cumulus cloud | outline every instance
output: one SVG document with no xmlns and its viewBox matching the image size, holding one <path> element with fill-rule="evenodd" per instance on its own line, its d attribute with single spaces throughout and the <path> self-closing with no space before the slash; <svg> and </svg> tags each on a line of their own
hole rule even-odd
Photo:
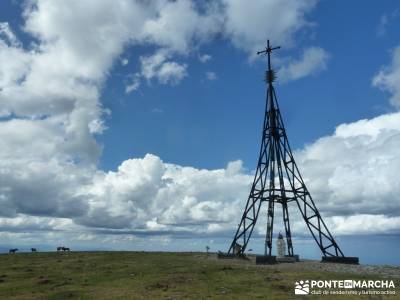
<svg viewBox="0 0 400 300">
<path fill-rule="evenodd" d="M 365 214 L 359 214 L 351 216 L 340 216 L 329 218 L 332 228 L 335 228 L 335 234 L 366 234 L 399 233 L 400 223 L 400 216 L 393 217 L 385 215 Z"/>
<path fill-rule="evenodd" d="M 257 51 L 265 47 L 266 40 L 269 38 L 275 44 L 284 44 L 289 46 L 293 43 L 294 35 L 302 29 L 312 25 L 306 20 L 306 16 L 315 6 L 317 1 L 311 0 L 292 1 L 288 0 L 281 1 L 279 0 L 272 0 L 268 1 L 260 0 L 249 1 L 239 0 L 224 0 L 226 17 L 225 30 L 225 35 L 230 39 L 235 46 L 246 51 L 251 55 L 255 56 Z"/>
<path fill-rule="evenodd" d="M 27 2 L 24 8 L 25 23 L 23 27 L 27 34 L 35 38 L 28 48 L 24 47 L 7 24 L 2 24 L 0 38 L 0 98 L 2 119 L 0 123 L 1 148 L 0 199 L 3 207 L 2 216 L 12 218 L 22 215 L 61 218 L 72 218 L 87 214 L 88 202 L 80 188 L 91 181 L 101 150 L 94 137 L 105 129 L 103 118 L 109 112 L 103 108 L 99 100 L 100 90 L 108 72 L 128 41 L 132 38 L 129 28 L 141 20 L 135 16 L 135 9 L 126 10 L 123 2 L 105 1 L 72 1 L 67 5 L 44 0 Z M 95 3 L 97 10 L 90 9 Z M 99 19 L 99 14 L 105 17 Z"/>
<path fill-rule="evenodd" d="M 374 86 L 378 87 L 383 90 L 388 92 L 392 95 L 390 99 L 392 105 L 396 107 L 400 107 L 400 46 L 394 49 L 392 57 L 392 61 L 390 65 L 381 69 L 378 74 L 375 75 L 372 82 Z"/>
<path fill-rule="evenodd" d="M 156 156 L 148 154 L 142 159 L 131 159 L 122 163 L 116 172 L 98 172 L 94 177 L 92 185 L 87 186 L 86 194 L 89 198 L 89 209 L 87 215 L 78 218 L 77 222 L 87 226 L 120 229 L 175 230 L 180 230 L 185 226 L 197 226 L 201 229 L 210 223 L 229 222 L 236 210 L 232 207 L 232 203 L 238 203 L 245 195 L 251 179 L 248 175 L 241 173 L 241 162 L 232 162 L 226 169 L 214 170 L 200 170 L 193 168 L 164 163 Z"/>
<path fill-rule="evenodd" d="M 303 173 L 309 184 L 311 191 L 316 199 L 320 199 L 318 203 L 323 211 L 327 214 L 340 216 L 362 214 L 371 214 L 391 216 L 400 216 L 400 204 L 395 195 L 398 193 L 398 179 L 396 173 L 400 166 L 397 150 L 400 145 L 400 113 L 383 115 L 370 120 L 362 120 L 349 124 L 343 124 L 337 127 L 335 133 L 331 136 L 321 138 L 314 143 L 308 146 L 298 154 L 299 162 L 303 169 Z"/>
<path fill-rule="evenodd" d="M 157 13 L 155 17 L 147 19 L 144 24 L 140 35 L 145 41 L 156 44 L 170 51 L 185 54 L 191 51 L 191 48 L 197 44 L 205 42 L 218 33 L 223 20 L 218 5 L 205 5 L 202 9 L 202 13 L 198 8 L 194 2 L 187 0 L 179 0 L 177 1 L 155 1 L 155 9 Z"/>
<path fill-rule="evenodd" d="M 7 217 L 0 226 L 4 231 L 12 231 L 12 225 L 16 223 L 16 231 L 22 223 L 27 227 L 32 225 L 30 220 L 36 220 L 42 230 L 75 229 L 80 225 L 91 228 L 100 228 L 112 230 L 119 229 L 134 231 L 153 231 L 170 233 L 183 231 L 206 232 L 211 224 L 230 223 L 236 215 L 238 205 L 246 196 L 252 177 L 243 173 L 240 161 L 230 163 L 226 169 L 212 170 L 202 170 L 165 163 L 158 157 L 149 154 L 141 159 L 130 159 L 123 162 L 116 172 L 105 172 L 93 169 L 84 171 L 75 167 L 55 169 L 53 164 L 34 165 L 24 170 L 25 174 L 14 174 L 14 171 L 2 169 L 2 187 L 1 192 L 2 216 Z M 57 221 L 61 217 L 68 221 Z M 36 216 L 31 219 L 27 216 Z"/>
<path fill-rule="evenodd" d="M 211 71 L 207 71 L 206 74 L 206 79 L 210 81 L 216 80 L 217 78 L 217 77 L 216 73 Z"/>
<path fill-rule="evenodd" d="M 167 60 L 168 56 L 166 52 L 159 52 L 151 56 L 141 56 L 140 60 L 142 68 L 142 72 L 141 74 L 145 79 L 150 80 L 153 78 L 157 78 L 159 82 L 163 84 L 169 83 L 176 84 L 180 82 L 183 78 L 187 76 L 187 70 L 186 72 L 187 64 L 180 64 L 176 62 Z"/>
<path fill-rule="evenodd" d="M 169 84 L 176 85 L 187 76 L 187 64 L 181 64 L 177 62 L 169 60 L 170 55 L 166 50 L 161 50 L 153 55 L 140 57 L 141 71 L 137 73 L 133 76 L 133 80 L 130 84 L 126 86 L 126 92 L 130 92 L 138 89 L 141 82 L 141 78 L 146 79 L 149 84 L 152 79 L 157 79 L 159 83 L 164 84 Z"/>
<path fill-rule="evenodd" d="M 187 0 L 180 0 L 176 1 L 156 1 L 152 7 L 153 15 L 146 19 L 138 31 L 137 42 L 144 44 L 153 44 L 160 48 L 153 54 L 140 57 L 141 70 L 136 75 L 132 83 L 126 86 L 126 92 L 128 93 L 138 89 L 140 85 L 140 78 L 146 79 L 148 83 L 152 79 L 157 79 L 160 84 L 167 84 L 176 85 L 188 75 L 187 70 L 187 64 L 171 60 L 171 55 L 177 55 L 186 56 L 192 52 L 198 46 L 214 37 L 219 32 L 223 20 L 220 9 L 218 4 L 207 4 L 200 10 L 194 2 Z M 202 59 L 210 59 L 203 55 Z"/>
<path fill-rule="evenodd" d="M 180 64 L 176 62 L 166 62 L 162 64 L 162 65 L 159 69 L 157 76 L 160 82 L 164 84 L 171 82 L 172 84 L 176 84 L 180 82 L 183 78 L 187 76 L 187 65 L 185 64 Z"/>
<path fill-rule="evenodd" d="M 302 57 L 298 60 L 291 61 L 289 64 L 282 67 L 278 70 L 278 74 L 280 77 L 282 82 L 299 79 L 307 76 L 313 74 L 320 72 L 326 69 L 328 60 L 330 56 L 324 49 L 317 47 L 310 47 L 303 52 Z"/>
</svg>

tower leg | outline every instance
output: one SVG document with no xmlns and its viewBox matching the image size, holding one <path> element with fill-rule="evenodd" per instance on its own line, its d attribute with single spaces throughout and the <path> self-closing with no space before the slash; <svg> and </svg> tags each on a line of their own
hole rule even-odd
<svg viewBox="0 0 400 300">
<path fill-rule="evenodd" d="M 289 220 L 289 216 L 287 203 L 285 200 L 283 203 L 282 201 L 283 220 L 285 228 L 286 239 L 287 243 L 288 254 L 289 256 L 293 256 L 294 255 L 292 242 L 291 237 L 291 233 Z"/>
<path fill-rule="evenodd" d="M 271 255 L 272 247 L 273 232 L 274 212 L 274 202 L 273 200 L 269 200 L 268 205 L 267 224 L 267 229 L 265 247 L 265 255 Z"/>
<path fill-rule="evenodd" d="M 322 219 L 310 195 L 307 194 L 301 197 L 298 197 L 296 202 L 306 224 L 324 256 L 344 257 L 344 255 Z"/>
<path fill-rule="evenodd" d="M 257 220 L 259 212 L 261 205 L 261 201 L 257 198 L 253 198 L 253 190 L 247 202 L 246 207 L 239 225 L 234 238 L 228 251 L 228 253 L 237 255 L 239 254 L 243 254 L 247 246 L 248 242 L 250 238 Z"/>
</svg>

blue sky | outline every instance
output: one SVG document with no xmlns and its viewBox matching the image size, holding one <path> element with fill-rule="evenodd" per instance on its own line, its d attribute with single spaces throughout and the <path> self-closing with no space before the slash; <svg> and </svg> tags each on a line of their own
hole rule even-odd
<svg viewBox="0 0 400 300">
<path fill-rule="evenodd" d="M 399 179 L 400 155 L 397 150 L 400 145 L 400 36 L 398 29 L 400 9 L 397 1 L 363 2 L 360 10 L 360 2 L 302 0 L 298 1 L 257 0 L 250 3 L 241 0 L 196 2 L 192 0 L 139 2 L 78 0 L 65 3 L 46 0 L 28 1 L 3 1 L 0 5 L 0 200 L 3 207 L 0 217 L 0 240 L 3 245 L 41 245 L 49 249 L 55 244 L 69 244 L 76 248 L 119 249 L 203 250 L 203 244 L 207 243 L 220 250 L 233 234 L 247 197 L 258 155 L 265 101 L 265 57 L 256 57 L 255 52 L 264 48 L 267 39 L 282 47 L 273 54 L 273 66 L 278 75 L 276 90 L 287 131 L 297 162 L 317 205 L 334 235 L 344 242 L 344 253 L 360 256 L 373 263 L 386 262 L 375 260 L 364 251 L 371 239 L 380 244 L 395 245 L 400 229 Z M 294 235 L 304 239 L 304 225 L 296 211 L 291 211 Z M 255 241 L 261 240 L 265 229 L 265 220 L 261 217 Z M 317 253 L 300 242 L 305 257 L 314 257 Z M 399 263 L 393 253 L 387 256 L 387 263 Z M 263 249 L 256 242 L 253 249 Z M 276 230 L 283 229 L 278 220 Z"/>
</svg>

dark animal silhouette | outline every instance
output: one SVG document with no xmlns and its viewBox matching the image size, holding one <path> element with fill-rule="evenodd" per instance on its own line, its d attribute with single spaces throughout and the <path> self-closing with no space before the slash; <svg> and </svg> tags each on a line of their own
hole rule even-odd
<svg viewBox="0 0 400 300">
<path fill-rule="evenodd" d="M 9 253 L 15 253 L 19 250 L 16 248 L 12 249 L 9 249 Z"/>
<path fill-rule="evenodd" d="M 57 247 L 57 252 L 60 251 L 65 251 L 63 252 L 67 251 L 70 251 L 70 248 L 66 247 Z"/>
<path fill-rule="evenodd" d="M 31 252 L 37 252 L 37 249 L 35 248 L 31 248 Z"/>
</svg>

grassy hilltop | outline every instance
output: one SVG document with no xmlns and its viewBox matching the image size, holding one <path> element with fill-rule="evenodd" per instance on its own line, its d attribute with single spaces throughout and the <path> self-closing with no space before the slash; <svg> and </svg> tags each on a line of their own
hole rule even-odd
<svg viewBox="0 0 400 300">
<path fill-rule="evenodd" d="M 323 264 L 302 262 L 294 264 L 283 264 L 271 266 L 255 266 L 253 258 L 249 261 L 241 260 L 217 260 L 215 254 L 191 253 L 108 252 L 73 252 L 69 253 L 44 253 L 8 254 L 0 255 L 0 299 L 117 299 L 267 299 L 298 299 L 302 297 L 310 297 L 314 299 L 334 299 L 334 296 L 294 296 L 294 281 L 309 279 L 385 279 L 395 278 L 398 286 L 400 276 L 399 269 L 393 267 L 391 274 L 368 274 L 368 272 L 346 273 L 344 269 L 333 269 L 332 265 L 325 271 Z M 371 298 L 359 296 L 343 295 L 339 299 L 399 299 L 395 297 Z M 397 286 L 396 292 L 398 297 L 400 291 Z"/>
</svg>

